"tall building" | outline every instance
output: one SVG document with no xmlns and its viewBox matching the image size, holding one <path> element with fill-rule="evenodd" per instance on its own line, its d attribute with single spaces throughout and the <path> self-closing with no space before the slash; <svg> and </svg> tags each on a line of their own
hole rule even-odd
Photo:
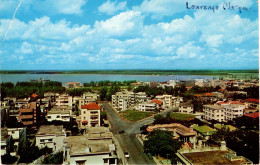
<svg viewBox="0 0 260 165">
<path fill-rule="evenodd" d="M 32 103 L 22 105 L 19 110 L 19 121 L 23 123 L 25 125 L 31 125 L 36 123 L 38 119 L 40 114 L 40 110 L 39 107 L 36 102 L 30 102 Z"/>
<path fill-rule="evenodd" d="M 99 105 L 95 103 L 91 102 L 93 103 L 90 103 L 86 105 L 81 106 L 81 126 L 84 127 L 99 127 L 100 125 L 100 109 L 101 109 Z"/>
</svg>

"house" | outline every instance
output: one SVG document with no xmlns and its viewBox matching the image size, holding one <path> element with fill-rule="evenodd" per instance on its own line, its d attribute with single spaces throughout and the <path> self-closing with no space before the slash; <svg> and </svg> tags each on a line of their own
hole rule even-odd
<svg viewBox="0 0 260 165">
<path fill-rule="evenodd" d="M 188 102 L 186 103 L 181 103 L 179 107 L 179 112 L 182 113 L 190 113 L 190 114 L 194 112 L 193 104 L 192 104 Z"/>
<path fill-rule="evenodd" d="M 249 98 L 247 100 L 246 98 L 243 102 L 245 103 L 246 107 L 246 108 L 259 109 L 259 99 Z"/>
<path fill-rule="evenodd" d="M 173 97 L 173 107 L 179 107 L 180 103 L 183 102 L 183 97 Z"/>
<path fill-rule="evenodd" d="M 39 118 L 40 112 L 39 105 L 35 102 L 30 102 L 32 103 L 24 104 L 22 105 L 19 110 L 19 117 L 18 121 L 22 122 L 23 124 L 27 126 L 28 125 L 32 125 L 36 123 Z"/>
<path fill-rule="evenodd" d="M 172 123 L 170 124 L 166 124 L 150 126 L 147 127 L 147 131 L 150 132 L 154 130 L 165 130 L 169 131 L 173 133 L 174 139 L 178 139 L 183 141 L 184 142 L 191 142 L 194 146 L 196 142 L 196 135 L 197 135 L 196 131 L 193 130 L 193 128 L 188 128 L 182 125 L 183 124 L 176 123 Z"/>
<path fill-rule="evenodd" d="M 72 109 L 72 107 L 64 106 L 54 106 L 51 110 L 47 112 L 47 116 L 46 117 L 47 121 L 51 122 L 52 121 L 56 120 L 60 121 L 67 122 L 71 121 Z"/>
<path fill-rule="evenodd" d="M 93 103 L 90 103 L 86 105 L 81 106 L 81 126 L 84 127 L 99 127 L 100 125 L 100 110 L 101 110 L 99 105 L 95 103 L 91 102 Z"/>
<path fill-rule="evenodd" d="M 176 154 L 178 158 L 177 163 L 177 165 L 181 165 L 186 164 L 184 165 L 201 164 L 221 164 L 225 165 L 232 164 L 236 164 L 243 165 L 241 164 L 248 165 L 253 165 L 253 162 L 246 158 L 242 156 L 237 156 L 235 152 L 230 149 L 226 147 L 226 142 L 222 141 L 220 147 L 199 147 L 195 149 L 180 149 Z"/>
<path fill-rule="evenodd" d="M 259 118 L 259 112 L 254 112 L 256 113 L 250 113 L 244 114 L 244 116 L 254 119 L 255 119 Z"/>
<path fill-rule="evenodd" d="M 116 153 L 116 149 L 112 139 L 113 138 L 113 134 L 105 127 L 93 127 L 91 128 L 87 128 L 87 133 L 82 136 L 71 136 L 67 137 L 64 141 L 64 163 L 67 164 L 93 164 L 114 165 L 118 164 L 118 158 Z"/>
<path fill-rule="evenodd" d="M 1 128 L 1 156 L 6 155 L 4 154 L 9 154 L 13 156 L 17 155 L 16 154 L 14 151 L 14 141 L 11 135 L 8 135 L 8 133 L 7 128 Z"/>
<path fill-rule="evenodd" d="M 14 144 L 14 151 L 16 151 L 17 153 L 19 145 L 25 144 L 27 135 L 26 132 L 26 128 L 7 128 L 8 135 L 12 136 L 12 137 Z"/>
<path fill-rule="evenodd" d="M 210 127 L 206 125 L 202 126 L 199 126 L 195 124 L 191 126 L 193 127 L 192 128 L 196 131 L 197 131 L 198 135 L 205 138 L 207 141 L 209 138 L 212 134 L 217 132 L 217 130 Z"/>
<path fill-rule="evenodd" d="M 163 103 L 163 108 L 172 108 L 173 96 L 171 95 L 157 95 L 155 98 L 159 100 L 163 101 L 164 105 Z"/>
<path fill-rule="evenodd" d="M 209 105 L 203 105 L 203 111 L 204 113 L 203 118 L 207 120 L 216 120 L 220 122 L 224 122 L 225 120 L 225 108 L 220 106 L 215 105 L 211 105 L 207 104 Z"/>
<path fill-rule="evenodd" d="M 36 141 L 34 142 L 37 144 L 34 144 L 40 148 L 42 148 L 46 146 L 53 149 L 53 151 L 58 151 L 62 149 L 63 147 L 63 141 L 66 137 L 66 132 L 62 125 L 58 126 L 52 125 L 42 125 L 38 130 L 35 136 Z"/>
</svg>

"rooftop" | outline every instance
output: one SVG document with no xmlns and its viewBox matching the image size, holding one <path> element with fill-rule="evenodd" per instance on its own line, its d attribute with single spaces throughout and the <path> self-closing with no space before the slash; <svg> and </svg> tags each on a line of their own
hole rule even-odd
<svg viewBox="0 0 260 165">
<path fill-rule="evenodd" d="M 154 99 L 149 102 L 151 103 L 155 103 L 161 105 L 163 104 L 163 102 L 159 100 L 155 99 Z"/>
<path fill-rule="evenodd" d="M 99 110 L 100 108 L 101 107 L 97 104 L 93 102 L 91 103 L 90 103 L 86 105 L 81 106 L 81 109 L 94 110 Z"/>
<path fill-rule="evenodd" d="M 37 131 L 36 136 L 47 135 L 54 135 L 52 134 L 57 135 L 63 134 L 65 133 L 63 129 L 63 126 L 61 125 L 57 126 L 53 125 L 43 125 L 38 129 L 38 133 Z"/>
<path fill-rule="evenodd" d="M 244 100 L 244 101 L 248 102 L 252 102 L 259 103 L 259 99 L 249 98 Z"/>
<path fill-rule="evenodd" d="M 229 129 L 231 131 L 235 131 L 237 128 L 231 125 L 227 125 L 215 124 L 214 127 L 218 129 L 225 128 L 225 130 Z"/>
<path fill-rule="evenodd" d="M 206 125 L 202 126 L 199 126 L 195 125 L 194 124 L 193 129 L 203 134 L 204 135 L 211 135 L 215 132 L 217 132 L 217 130 L 210 127 Z"/>
<path fill-rule="evenodd" d="M 224 108 L 220 106 L 207 104 L 208 105 L 203 105 L 203 107 L 212 108 L 210 109 L 216 110 L 220 110 Z"/>
<path fill-rule="evenodd" d="M 255 118 L 253 119 L 258 118 L 259 118 L 259 112 L 254 112 L 256 113 L 252 113 L 244 114 L 244 116 L 246 116 L 250 118 Z"/>
</svg>

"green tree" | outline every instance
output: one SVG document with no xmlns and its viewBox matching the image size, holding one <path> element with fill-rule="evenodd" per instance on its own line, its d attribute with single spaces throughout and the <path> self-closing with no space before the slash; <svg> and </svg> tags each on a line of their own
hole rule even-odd
<svg viewBox="0 0 260 165">
<path fill-rule="evenodd" d="M 62 164 L 63 162 L 63 152 L 61 152 L 63 151 L 59 152 L 55 154 L 51 154 L 45 157 L 43 161 L 41 162 L 44 164 Z"/>
</svg>

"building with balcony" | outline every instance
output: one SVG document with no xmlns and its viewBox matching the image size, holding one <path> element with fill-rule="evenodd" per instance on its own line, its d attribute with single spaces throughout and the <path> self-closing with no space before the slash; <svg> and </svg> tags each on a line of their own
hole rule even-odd
<svg viewBox="0 0 260 165">
<path fill-rule="evenodd" d="M 203 105 L 203 111 L 204 113 L 203 118 L 207 120 L 216 120 L 220 122 L 224 122 L 225 120 L 225 108 L 221 106 L 213 105 Z"/>
<path fill-rule="evenodd" d="M 193 105 L 193 104 L 186 102 L 188 103 L 181 103 L 179 107 L 179 112 L 182 113 L 187 113 L 192 114 L 194 110 Z"/>
<path fill-rule="evenodd" d="M 72 101 L 72 96 L 66 95 L 67 94 L 63 94 L 61 95 L 57 98 L 56 99 L 56 105 L 59 106 L 65 106 L 72 107 L 73 102 Z"/>
<path fill-rule="evenodd" d="M 228 104 L 230 105 L 226 105 L 225 108 L 225 113 L 224 111 L 225 115 L 225 119 L 226 121 L 230 120 L 234 120 L 233 119 L 238 117 L 243 116 L 243 114 L 244 106 L 242 105 L 232 104 Z"/>
<path fill-rule="evenodd" d="M 149 112 L 155 112 L 157 109 L 157 107 L 155 103 L 143 103 L 139 104 L 139 105 L 136 109 L 140 111 Z"/>
<path fill-rule="evenodd" d="M 36 123 L 40 115 L 40 111 L 39 106 L 36 102 L 30 102 L 32 103 L 25 104 L 20 107 L 19 112 L 19 117 L 18 121 L 22 122 L 25 125 L 32 125 Z"/>
<path fill-rule="evenodd" d="M 99 95 L 100 94 L 87 92 L 83 94 L 82 98 L 79 99 L 79 107 L 81 107 L 83 105 L 88 104 L 92 102 L 97 102 L 99 97 Z"/>
<path fill-rule="evenodd" d="M 56 120 L 60 121 L 67 122 L 71 121 L 72 111 L 72 107 L 64 106 L 54 106 L 51 110 L 47 112 L 47 116 L 46 117 L 47 121 L 51 122 L 52 121 Z"/>
<path fill-rule="evenodd" d="M 171 95 L 157 95 L 155 98 L 159 100 L 163 101 L 163 108 L 172 108 L 173 96 Z"/>
<path fill-rule="evenodd" d="M 64 163 L 67 164 L 83 164 L 81 165 L 90 164 L 111 165 L 117 165 L 118 163 L 118 159 L 115 146 L 112 139 L 113 138 L 113 134 L 105 127 L 93 127 L 91 128 L 87 128 L 87 133 L 82 136 L 71 136 L 67 137 L 64 141 Z"/>
<path fill-rule="evenodd" d="M 53 151 L 58 151 L 62 149 L 63 147 L 63 141 L 66 137 L 66 132 L 62 125 L 61 126 L 49 125 L 42 125 L 38 130 L 35 136 L 36 141 L 35 143 L 37 144 L 34 144 L 40 148 L 42 148 L 46 146 L 53 149 Z"/>
<path fill-rule="evenodd" d="M 81 106 L 81 126 L 84 127 L 99 127 L 100 125 L 100 112 L 101 108 L 100 107 L 98 104 L 91 102 L 93 103 L 90 103 L 86 105 Z"/>
</svg>

